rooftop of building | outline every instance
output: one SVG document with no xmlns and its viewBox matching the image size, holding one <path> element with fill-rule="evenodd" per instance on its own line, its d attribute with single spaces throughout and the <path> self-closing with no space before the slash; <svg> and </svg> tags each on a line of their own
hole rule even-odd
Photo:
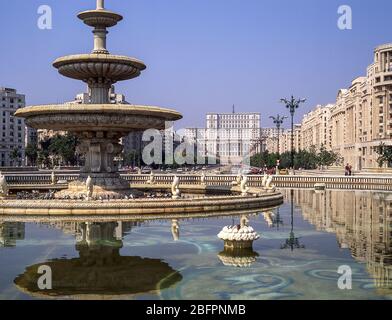
<svg viewBox="0 0 392 320">
<path fill-rule="evenodd" d="M 262 115 L 261 114 L 260 112 L 233 112 L 235 113 L 231 112 L 210 112 L 206 114 L 209 115 L 256 115 L 254 114 L 258 115 Z"/>
<path fill-rule="evenodd" d="M 3 92 L 16 93 L 16 89 L 4 87 L 0 87 L 0 92 Z"/>
<path fill-rule="evenodd" d="M 392 51 L 392 43 L 385 43 L 387 44 L 383 44 L 378 46 L 374 49 L 375 53 L 377 51 L 388 49 L 391 49 Z"/>
</svg>

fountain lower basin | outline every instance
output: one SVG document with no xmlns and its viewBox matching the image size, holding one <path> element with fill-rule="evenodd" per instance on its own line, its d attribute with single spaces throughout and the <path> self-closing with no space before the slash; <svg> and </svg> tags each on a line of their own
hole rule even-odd
<svg viewBox="0 0 392 320">
<path fill-rule="evenodd" d="M 0 215 L 5 216 L 11 215 L 36 216 L 64 216 L 83 215 L 87 216 L 138 215 L 163 216 L 174 215 L 185 215 L 202 216 L 211 213 L 222 215 L 231 215 L 235 212 L 246 210 L 256 210 L 274 207 L 283 203 L 283 196 L 280 192 L 266 193 L 260 189 L 252 188 L 247 196 L 238 195 L 239 191 L 235 188 L 228 189 L 224 187 L 214 187 L 216 193 L 221 192 L 227 192 L 231 190 L 232 194 L 228 195 L 205 196 L 175 199 L 159 199 L 145 198 L 139 199 L 94 201 L 74 200 L 20 200 L 6 199 L 0 200 Z M 206 187 L 196 186 L 187 186 L 187 192 L 194 194 L 203 192 L 207 194 Z M 144 189 L 145 190 L 151 190 L 151 186 L 146 185 Z M 164 185 L 159 188 L 163 189 Z M 143 190 L 139 187 L 138 190 Z M 169 190 L 168 186 L 165 187 Z"/>
</svg>

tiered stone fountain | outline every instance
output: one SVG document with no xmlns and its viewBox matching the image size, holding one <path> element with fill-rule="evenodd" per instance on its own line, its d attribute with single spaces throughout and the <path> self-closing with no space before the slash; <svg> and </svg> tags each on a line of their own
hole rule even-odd
<svg viewBox="0 0 392 320">
<path fill-rule="evenodd" d="M 79 138 L 78 152 L 85 155 L 85 163 L 78 180 L 69 184 L 69 189 L 60 193 L 72 196 L 86 194 L 86 179 L 91 176 L 93 187 L 93 196 L 102 197 L 118 198 L 130 192 L 129 183 L 120 178 L 114 159 L 123 150 L 118 140 L 134 130 L 141 130 L 149 128 L 164 129 L 166 121 L 174 121 L 182 118 L 181 114 L 173 110 L 147 106 L 120 104 L 109 104 L 109 90 L 114 83 L 138 77 L 146 67 L 142 61 L 128 57 L 109 54 L 106 45 L 107 28 L 115 26 L 123 17 L 104 8 L 104 0 L 97 0 L 96 9 L 82 12 L 77 15 L 86 25 L 93 27 L 94 41 L 94 48 L 90 54 L 81 54 L 62 57 L 57 59 L 53 64 L 63 76 L 82 81 L 88 84 L 90 97 L 90 104 L 66 105 L 50 105 L 26 107 L 17 111 L 14 116 L 25 118 L 28 126 L 38 129 L 48 129 L 71 132 Z"/>
<path fill-rule="evenodd" d="M 197 217 L 201 216 L 232 215 L 276 206 L 282 203 L 284 196 L 273 188 L 250 188 L 246 178 L 242 179 L 241 186 L 211 186 L 203 175 L 199 184 L 181 186 L 181 177 L 174 177 L 163 184 L 156 183 L 154 176 L 150 177 L 149 183 L 131 185 L 120 177 L 114 159 L 123 150 L 118 140 L 134 130 L 140 131 L 148 128 L 165 129 L 165 121 L 175 121 L 182 118 L 181 114 L 173 110 L 156 107 L 125 104 L 109 104 L 109 92 L 112 85 L 117 82 L 138 77 L 146 67 L 143 62 L 133 58 L 109 54 L 106 45 L 107 28 L 115 26 L 123 17 L 105 9 L 103 0 L 97 0 L 96 9 L 83 12 L 77 16 L 87 25 L 93 27 L 94 41 L 94 50 L 89 54 L 83 54 L 61 57 L 53 63 L 61 75 L 88 83 L 90 100 L 88 104 L 73 104 L 33 106 L 20 109 L 14 115 L 25 118 L 28 126 L 39 129 L 47 129 L 72 132 L 81 140 L 77 150 L 85 156 L 85 163 L 77 180 L 69 183 L 67 189 L 55 194 L 56 201 L 51 198 L 17 200 L 13 194 L 9 195 L 6 179 L 0 180 L 0 215 L 16 216 L 20 215 L 34 217 L 38 216 L 55 217 L 73 215 L 91 216 L 105 218 L 115 215 L 127 216 L 128 215 L 155 218 L 159 216 L 175 219 L 180 215 Z M 151 191 L 166 192 L 171 189 L 173 197 L 159 199 L 127 197 L 131 193 Z M 192 195 L 201 193 L 207 196 L 198 198 Z M 51 188 L 56 182 L 55 176 L 52 176 Z M 188 197 L 181 196 L 182 191 L 192 196 Z"/>
</svg>

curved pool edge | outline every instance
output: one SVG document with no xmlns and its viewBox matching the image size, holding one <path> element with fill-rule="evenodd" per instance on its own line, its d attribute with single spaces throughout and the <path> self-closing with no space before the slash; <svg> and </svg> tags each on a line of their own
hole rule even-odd
<svg viewBox="0 0 392 320">
<path fill-rule="evenodd" d="M 252 188 L 248 196 L 236 195 L 201 197 L 174 199 L 156 199 L 148 198 L 128 200 L 93 201 L 71 200 L 24 200 L 6 199 L 0 200 L 0 217 L 5 216 L 73 216 L 77 215 L 88 216 L 136 215 L 140 216 L 153 215 L 151 216 L 185 214 L 202 215 L 206 213 L 217 213 L 221 214 L 227 211 L 257 210 L 274 207 L 283 204 L 283 194 L 278 191 L 268 193 L 260 189 Z M 237 188 L 223 188 L 216 187 L 213 191 L 228 192 L 238 192 Z M 145 186 L 145 190 L 164 188 L 168 186 Z M 195 186 L 191 189 L 188 185 L 188 191 L 201 191 L 203 187 Z"/>
</svg>

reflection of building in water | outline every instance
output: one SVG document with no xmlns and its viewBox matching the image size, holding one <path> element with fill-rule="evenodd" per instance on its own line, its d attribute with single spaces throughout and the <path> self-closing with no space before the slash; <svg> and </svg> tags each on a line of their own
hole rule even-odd
<svg viewBox="0 0 392 320">
<path fill-rule="evenodd" d="M 120 256 L 120 250 L 123 245 L 122 236 L 133 223 L 106 222 L 89 222 L 83 223 L 79 222 L 74 226 L 77 226 L 77 235 L 76 248 L 80 257 L 69 259 L 54 259 L 27 267 L 24 273 L 18 276 L 14 281 L 16 285 L 21 291 L 40 297 L 102 298 L 115 298 L 121 296 L 133 297 L 142 294 L 156 294 L 162 289 L 168 288 L 181 280 L 182 276 L 167 263 L 159 259 L 144 258 L 136 256 Z M 52 290 L 40 290 L 37 285 L 39 276 L 38 269 L 42 264 L 50 267 L 52 271 Z M 67 229 L 72 224 L 64 223 Z M 61 227 L 61 223 L 57 223 L 57 227 Z"/>
<path fill-rule="evenodd" d="M 392 195 L 385 193 L 380 193 L 360 192 L 352 191 L 348 192 L 326 191 L 322 193 L 310 192 L 307 190 L 294 190 L 294 201 L 301 206 L 304 218 L 314 225 L 318 230 L 336 233 L 339 245 L 343 248 L 349 248 L 353 257 L 357 260 L 367 264 L 368 270 L 375 279 L 376 285 L 381 289 L 387 289 L 391 293 L 392 285 Z"/>
<path fill-rule="evenodd" d="M 19 240 L 23 240 L 25 237 L 25 225 L 24 223 L 16 222 L 2 222 L 4 223 L 0 223 L 0 247 L 12 247 L 16 246 L 16 241 Z"/>
</svg>

